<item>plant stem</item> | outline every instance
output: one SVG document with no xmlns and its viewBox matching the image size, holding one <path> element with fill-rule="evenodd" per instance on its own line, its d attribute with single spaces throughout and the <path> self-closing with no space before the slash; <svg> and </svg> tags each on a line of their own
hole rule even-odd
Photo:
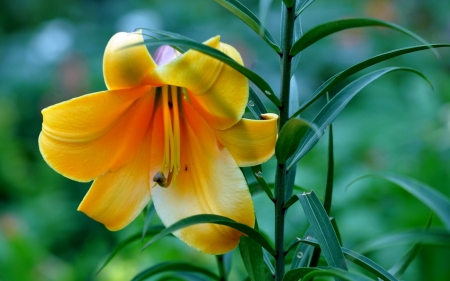
<svg viewBox="0 0 450 281">
<path fill-rule="evenodd" d="M 227 278 L 225 270 L 224 259 L 223 255 L 218 255 L 216 256 L 219 272 L 220 281 L 227 281 Z"/>
<path fill-rule="evenodd" d="M 283 33 L 283 47 L 281 61 L 281 79 L 280 94 L 281 106 L 279 107 L 280 119 L 280 123 L 279 125 L 280 131 L 289 118 L 289 103 L 291 71 L 291 61 L 292 57 L 289 54 L 293 39 L 293 35 L 295 15 L 295 1 L 292 7 L 288 8 L 283 4 L 282 8 L 284 22 L 283 23 L 284 28 Z M 276 190 L 275 213 L 275 235 L 276 265 L 276 276 L 275 280 L 279 281 L 283 280 L 285 268 L 284 241 L 284 231 L 285 215 L 286 209 L 284 209 L 286 186 L 286 178 L 287 174 L 286 165 L 278 163 L 277 167 L 275 185 Z"/>
</svg>

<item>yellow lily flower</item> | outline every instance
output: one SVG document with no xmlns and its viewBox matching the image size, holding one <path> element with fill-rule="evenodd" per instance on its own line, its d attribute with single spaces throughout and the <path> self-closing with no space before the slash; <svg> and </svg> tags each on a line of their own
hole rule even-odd
<svg viewBox="0 0 450 281">
<path fill-rule="evenodd" d="M 277 114 L 263 114 L 263 120 L 242 119 L 248 98 L 248 81 L 244 76 L 225 64 L 204 54 L 191 50 L 180 55 L 168 46 L 159 48 L 153 60 L 144 44 L 126 47 L 143 41 L 141 33 L 117 33 L 110 40 L 105 50 L 103 66 L 104 77 L 108 90 L 82 96 L 44 109 L 42 131 L 39 137 L 39 147 L 44 159 L 54 170 L 71 179 L 84 182 L 95 180 L 77 210 L 104 224 L 109 230 L 120 230 L 131 222 L 144 208 L 152 197 L 157 212 L 163 223 L 167 226 L 189 216 L 200 214 L 215 214 L 228 217 L 236 221 L 253 227 L 255 218 L 253 204 L 245 179 L 238 166 L 249 166 L 259 164 L 267 160 L 273 155 L 277 134 Z M 220 254 L 231 250 L 236 246 L 242 233 L 229 227 L 210 224 L 199 224 L 174 232 L 176 236 L 189 245 L 205 253 Z M 242 60 L 238 52 L 231 46 L 220 42 L 218 35 L 204 43 L 223 52 L 241 64 Z"/>
</svg>

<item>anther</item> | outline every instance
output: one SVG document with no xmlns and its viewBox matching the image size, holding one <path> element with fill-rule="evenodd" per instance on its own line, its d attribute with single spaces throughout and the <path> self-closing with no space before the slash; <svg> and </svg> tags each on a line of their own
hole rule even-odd
<svg viewBox="0 0 450 281">
<path fill-rule="evenodd" d="M 153 178 L 153 182 L 157 183 L 160 186 L 165 188 L 169 186 L 170 186 L 173 174 L 173 171 L 170 171 L 168 175 L 168 178 L 166 178 L 162 172 L 157 172 Z"/>
</svg>

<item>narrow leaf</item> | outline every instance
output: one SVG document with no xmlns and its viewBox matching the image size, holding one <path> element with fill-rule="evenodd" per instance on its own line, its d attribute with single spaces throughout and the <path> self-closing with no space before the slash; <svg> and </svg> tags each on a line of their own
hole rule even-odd
<svg viewBox="0 0 450 281">
<path fill-rule="evenodd" d="M 250 238 L 248 237 L 242 236 L 240 240 L 239 247 L 240 253 L 246 269 L 249 275 L 250 281 L 257 281 L 265 279 L 265 267 L 263 259 L 263 253 L 261 245 L 260 245 Z"/>
<path fill-rule="evenodd" d="M 383 61 L 405 54 L 425 50 L 431 48 L 435 48 L 450 47 L 450 44 L 431 44 L 429 45 L 423 45 L 399 49 L 380 54 L 355 65 L 337 74 L 330 78 L 319 87 L 311 96 L 308 100 L 303 103 L 300 107 L 290 118 L 294 117 L 298 115 L 315 101 L 332 88 L 336 85 L 352 75 L 364 69 Z"/>
<path fill-rule="evenodd" d="M 272 201 L 275 199 L 272 192 L 263 177 L 261 165 L 257 165 L 251 167 L 253 174 L 255 178 L 258 182 L 261 187 L 267 195 Z"/>
<path fill-rule="evenodd" d="M 252 71 L 238 63 L 234 60 L 222 52 L 216 49 L 200 43 L 194 41 L 175 38 L 162 38 L 164 39 L 152 40 L 145 40 L 141 43 L 136 45 L 143 44 L 150 46 L 157 45 L 165 45 L 163 44 L 171 45 L 193 49 L 200 52 L 217 59 L 231 67 L 245 76 L 257 86 L 276 106 L 280 106 L 281 104 L 279 100 L 275 95 L 273 91 L 267 82 L 258 75 Z"/>
<path fill-rule="evenodd" d="M 432 210 L 436 213 L 443 222 L 447 229 L 450 230 L 450 200 L 442 194 L 436 190 L 420 182 L 410 178 L 393 174 L 375 174 L 361 177 L 355 180 L 351 184 L 360 179 L 368 177 L 377 177 L 391 182 L 401 187 L 413 195 Z"/>
<path fill-rule="evenodd" d="M 351 19 L 347 19 L 337 20 L 325 23 L 317 26 L 307 32 L 298 40 L 294 43 L 291 49 L 290 54 L 292 56 L 294 56 L 300 52 L 313 44 L 323 38 L 331 34 L 344 30 L 354 28 L 366 27 L 371 26 L 376 26 L 389 28 L 400 32 L 405 34 L 415 39 L 421 43 L 425 45 L 430 45 L 426 41 L 419 36 L 412 32 L 396 24 L 390 22 L 384 21 L 378 19 L 366 18 L 355 18 Z"/>
<path fill-rule="evenodd" d="M 142 234 L 140 233 L 136 233 L 138 234 L 133 235 L 121 242 L 116 246 L 112 252 L 105 261 L 97 272 L 97 274 L 114 258 L 116 254 L 126 246 L 130 244 L 135 241 L 138 241 Z M 149 236 L 154 235 L 164 229 L 164 226 L 152 226 L 147 229 L 145 236 Z"/>
<path fill-rule="evenodd" d="M 295 13 L 297 18 L 310 4 L 311 4 L 316 0 L 301 0 L 303 1 L 298 1 L 298 4 L 296 8 L 296 12 Z"/>
<path fill-rule="evenodd" d="M 153 217 L 155 216 L 156 212 L 153 202 L 151 202 L 148 207 L 148 211 L 147 212 L 143 229 L 141 240 L 142 243 L 143 241 L 145 236 L 150 225 L 150 223 Z"/>
<path fill-rule="evenodd" d="M 302 26 L 301 17 L 297 17 L 294 22 L 294 34 L 293 40 L 294 42 L 298 40 L 303 35 Z M 301 55 L 301 53 L 299 53 L 293 57 L 291 63 L 291 76 L 293 76 L 295 71 L 297 68 L 300 61 Z"/>
<path fill-rule="evenodd" d="M 416 70 L 410 68 L 396 67 L 390 67 L 371 72 L 361 77 L 349 84 L 339 92 L 325 105 L 312 122 L 314 124 L 319 128 L 318 132 L 313 132 L 312 130 L 308 130 L 301 143 L 299 148 L 287 162 L 287 170 L 291 169 L 297 162 L 313 148 L 320 138 L 324 129 L 330 124 L 331 124 L 344 107 L 349 103 L 351 99 L 365 87 L 377 79 L 386 74 L 395 71 L 403 70 L 412 72 L 417 74 L 429 82 L 424 75 Z"/>
<path fill-rule="evenodd" d="M 249 90 L 249 99 L 248 104 L 247 106 L 256 119 L 261 120 L 261 114 L 264 114 L 268 112 L 268 111 L 261 100 L 258 96 L 256 92 L 250 87 Z"/>
<path fill-rule="evenodd" d="M 371 281 L 373 280 L 362 275 L 350 272 L 339 268 L 331 267 L 319 267 L 315 268 L 300 268 L 294 269 L 286 273 L 285 277 L 284 277 L 283 281 L 297 281 L 300 279 L 303 281 L 307 281 L 311 280 L 315 277 L 320 276 L 328 276 L 337 277 L 342 280 L 355 281 Z"/>
<path fill-rule="evenodd" d="M 273 49 L 278 53 L 281 53 L 281 49 L 273 38 L 261 22 L 250 10 L 237 0 L 214 0 L 219 4 L 230 11 L 239 18 L 246 24 L 262 38 Z"/>
<path fill-rule="evenodd" d="M 287 8 L 288 7 L 289 8 L 293 6 L 295 0 L 283 0 L 283 1 Z"/>
<path fill-rule="evenodd" d="M 211 214 L 199 214 L 201 215 L 196 215 L 185 218 L 175 223 L 163 230 L 152 238 L 151 240 L 144 245 L 143 249 L 144 249 L 157 240 L 175 231 L 192 225 L 204 223 L 209 223 L 223 225 L 228 226 L 235 229 L 240 231 L 256 241 L 258 243 L 270 253 L 273 255 L 277 254 L 273 248 L 262 234 L 256 230 L 244 224 L 239 223 L 229 218 L 222 216 Z"/>
<path fill-rule="evenodd" d="M 405 245 L 409 245 L 414 243 L 418 241 L 425 245 L 432 245 L 439 246 L 450 247 L 450 232 L 446 230 L 432 229 L 426 232 L 422 230 L 412 230 L 398 233 L 390 234 L 366 243 L 357 247 L 356 248 L 359 253 L 367 253 L 371 252 L 385 248 L 389 248 L 395 246 Z"/>
<path fill-rule="evenodd" d="M 275 269 L 272 263 L 268 252 L 264 249 L 263 250 L 263 255 L 264 261 L 267 267 L 272 275 L 275 275 Z"/>
<path fill-rule="evenodd" d="M 322 205 L 315 193 L 312 191 L 309 193 L 305 193 L 297 195 L 312 229 L 314 236 L 318 241 L 321 247 L 324 256 L 329 266 L 347 270 L 347 266 L 340 246 L 334 230 Z"/>
<path fill-rule="evenodd" d="M 360 266 L 385 281 L 398 281 L 393 275 L 376 263 L 370 259 L 356 252 L 346 248 L 342 246 L 342 252 L 344 253 L 344 257 L 348 260 Z M 300 242 L 303 244 L 307 244 L 316 247 L 320 247 L 319 243 L 314 239 L 310 238 L 308 239 L 302 239 Z"/>
<path fill-rule="evenodd" d="M 328 151 L 328 155 L 327 174 L 325 191 L 324 202 L 324 208 L 328 215 L 330 215 L 332 200 L 333 191 L 334 167 L 334 158 L 333 137 L 333 131 L 332 124 L 330 124 L 329 127 Z"/>
<path fill-rule="evenodd" d="M 305 267 L 309 264 L 309 260 L 313 251 L 314 247 L 305 243 L 300 243 L 302 241 L 305 239 L 309 239 L 312 238 L 313 232 L 310 226 L 305 233 L 303 237 L 305 238 L 301 239 L 296 239 L 300 244 L 297 247 L 294 253 L 294 254 L 290 267 L 290 269 Z"/>
<path fill-rule="evenodd" d="M 170 261 L 166 262 L 163 262 L 149 268 L 141 272 L 132 279 L 132 281 L 137 281 L 144 280 L 149 277 L 155 275 L 159 273 L 170 271 L 180 271 L 193 272 L 200 273 L 214 280 L 219 280 L 219 278 L 216 274 L 211 272 L 208 270 L 198 266 L 187 263 L 183 261 Z"/>
</svg>

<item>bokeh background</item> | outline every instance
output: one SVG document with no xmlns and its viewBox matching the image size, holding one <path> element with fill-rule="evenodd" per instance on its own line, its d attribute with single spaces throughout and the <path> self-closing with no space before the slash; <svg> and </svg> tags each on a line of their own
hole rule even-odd
<svg viewBox="0 0 450 281">
<path fill-rule="evenodd" d="M 81 95 L 106 89 L 102 76 L 102 55 L 107 42 L 115 32 L 144 27 L 173 31 L 202 42 L 219 33 L 223 41 L 233 45 L 240 51 L 246 65 L 264 77 L 277 90 L 279 86 L 279 64 L 277 55 L 242 22 L 211 0 L 170 1 L 68 0 L 7 0 L 2 2 L 0 13 L 0 281 L 55 280 L 129 280 L 140 271 L 161 261 L 179 259 L 193 262 L 215 270 L 215 258 L 194 251 L 175 239 L 166 237 L 140 253 L 142 245 L 138 242 L 129 245 L 97 276 L 96 271 L 117 243 L 142 230 L 145 218 L 141 216 L 126 228 L 114 234 L 76 210 L 90 184 L 73 182 L 54 172 L 41 158 L 37 142 L 42 120 L 40 112 L 44 107 Z M 388 171 L 416 178 L 450 197 L 450 50 L 439 49 L 440 61 L 430 50 L 403 56 L 377 66 L 407 66 L 417 68 L 429 77 L 434 86 L 434 91 L 421 79 L 409 73 L 393 73 L 372 84 L 351 102 L 334 123 L 336 172 L 334 202 L 331 213 L 337 219 L 346 248 L 353 248 L 362 243 L 402 230 L 422 228 L 429 218 L 430 210 L 400 188 L 377 179 L 365 179 L 344 191 L 345 186 L 355 178 L 369 173 Z M 326 38 L 302 53 L 300 64 L 294 76 L 296 99 L 291 100 L 294 107 L 306 99 L 324 81 L 336 73 L 360 61 L 389 50 L 419 44 L 412 39 L 395 31 L 379 28 L 348 30 Z M 430 42 L 450 42 L 450 2 L 438 0 L 317 0 L 302 16 L 303 29 L 307 30 L 320 23 L 339 18 L 370 16 L 392 21 L 412 30 Z M 450 280 L 450 248 L 426 245 L 406 273 L 404 280 Z M 323 195 L 326 171 L 326 137 L 298 165 L 297 184 Z M 280 0 L 242 0 L 253 12 L 261 17 L 274 37 L 279 38 Z M 271 202 L 260 193 L 254 195 L 260 228 L 272 238 L 273 210 Z M 302 234 L 307 225 L 300 207 L 295 206 L 288 213 L 287 241 Z M 409 249 L 405 245 L 376 251 L 369 256 L 388 269 Z M 243 280 L 245 272 L 237 250 L 233 252 L 231 280 Z M 264 176 L 268 182 L 273 181 L 273 160 L 264 165 Z M 313 118 L 323 101 L 319 100 L 318 105 L 305 112 L 303 118 Z M 436 217 L 432 227 L 441 227 L 441 222 Z"/>
</svg>

